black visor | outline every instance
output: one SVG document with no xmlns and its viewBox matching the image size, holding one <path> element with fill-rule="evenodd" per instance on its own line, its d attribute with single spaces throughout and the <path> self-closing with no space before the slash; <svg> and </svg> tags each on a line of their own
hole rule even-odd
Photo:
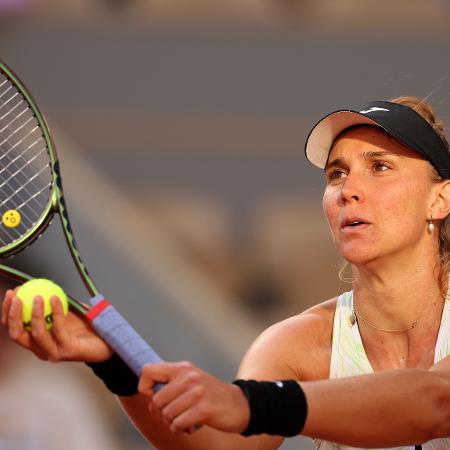
<svg viewBox="0 0 450 450">
<path fill-rule="evenodd" d="M 450 156 L 448 152 L 448 146 L 434 130 L 431 125 L 410 107 L 386 101 L 375 101 L 368 104 L 358 111 L 352 110 L 339 110 L 331 113 L 319 121 L 314 127 L 307 138 L 305 146 L 305 153 L 308 160 L 313 164 L 321 168 L 325 168 L 332 145 L 337 136 L 344 130 L 357 125 L 371 125 L 380 127 L 387 133 L 403 144 L 420 154 L 432 164 L 443 179 L 450 179 Z"/>
</svg>

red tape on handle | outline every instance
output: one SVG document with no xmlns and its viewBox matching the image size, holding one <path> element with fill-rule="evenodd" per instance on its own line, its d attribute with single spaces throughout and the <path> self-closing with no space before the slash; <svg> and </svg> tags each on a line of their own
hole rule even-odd
<svg viewBox="0 0 450 450">
<path fill-rule="evenodd" d="M 103 299 L 90 309 L 86 315 L 87 319 L 91 322 L 103 311 L 111 304 L 105 299 Z"/>
</svg>

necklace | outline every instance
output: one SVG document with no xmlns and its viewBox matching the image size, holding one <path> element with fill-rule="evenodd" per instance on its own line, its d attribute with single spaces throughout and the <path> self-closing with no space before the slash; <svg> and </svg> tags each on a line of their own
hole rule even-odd
<svg viewBox="0 0 450 450">
<path fill-rule="evenodd" d="M 350 326 L 354 326 L 358 319 L 364 322 L 371 327 L 379 331 L 391 333 L 403 333 L 409 331 L 413 329 L 417 326 L 418 322 L 418 320 L 414 321 L 408 328 L 402 329 L 385 329 L 378 327 L 365 318 L 359 313 L 357 314 L 355 310 L 353 308 L 351 316 L 349 318 Z"/>
</svg>

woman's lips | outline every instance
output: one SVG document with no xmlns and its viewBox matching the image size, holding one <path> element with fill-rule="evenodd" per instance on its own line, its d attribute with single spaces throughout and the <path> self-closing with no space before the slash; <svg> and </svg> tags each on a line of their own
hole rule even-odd
<svg viewBox="0 0 450 450">
<path fill-rule="evenodd" d="M 368 221 L 362 218 L 356 217 L 353 217 L 349 218 L 345 218 L 341 223 L 341 230 L 345 232 L 350 232 L 362 230 L 368 227 L 370 224 Z"/>
</svg>

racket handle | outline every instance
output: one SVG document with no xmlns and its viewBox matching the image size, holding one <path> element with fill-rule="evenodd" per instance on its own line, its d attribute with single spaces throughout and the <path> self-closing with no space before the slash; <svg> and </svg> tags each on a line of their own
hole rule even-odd
<svg viewBox="0 0 450 450">
<path fill-rule="evenodd" d="M 89 300 L 92 307 L 86 315 L 97 334 L 105 340 L 108 344 L 133 371 L 139 377 L 145 364 L 160 362 L 164 360 L 153 350 L 125 319 L 103 296 L 99 294 Z M 152 388 L 155 392 L 162 388 L 164 384 L 157 384 Z"/>
</svg>

